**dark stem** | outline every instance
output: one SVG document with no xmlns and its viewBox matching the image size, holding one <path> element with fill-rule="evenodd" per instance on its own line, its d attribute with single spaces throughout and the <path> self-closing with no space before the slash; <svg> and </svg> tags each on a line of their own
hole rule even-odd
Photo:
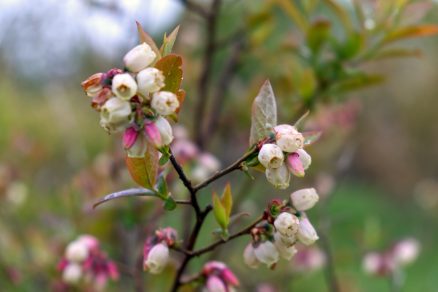
<svg viewBox="0 0 438 292">
<path fill-rule="evenodd" d="M 201 76 L 198 85 L 198 99 L 194 116 L 194 126 L 195 140 L 198 146 L 202 149 L 204 145 L 203 133 L 202 129 L 203 121 L 208 98 L 208 87 L 211 77 L 214 55 L 216 51 L 216 36 L 217 18 L 220 10 L 221 0 L 213 0 L 210 11 L 206 19 L 207 33 L 207 38 L 203 61 L 203 66 Z"/>
<path fill-rule="evenodd" d="M 201 6 L 188 0 L 180 0 L 181 3 L 189 10 L 197 14 L 202 17 L 207 18 L 208 16 L 208 12 Z"/>
</svg>

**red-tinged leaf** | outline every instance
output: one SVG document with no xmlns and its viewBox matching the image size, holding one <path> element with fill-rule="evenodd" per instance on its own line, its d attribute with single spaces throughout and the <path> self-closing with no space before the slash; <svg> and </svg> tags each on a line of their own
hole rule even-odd
<svg viewBox="0 0 438 292">
<path fill-rule="evenodd" d="M 186 92 L 183 90 L 181 89 L 176 93 L 177 97 L 177 98 L 179 102 L 179 106 L 176 111 L 177 115 L 179 113 L 183 103 L 184 103 L 186 95 Z"/>
<path fill-rule="evenodd" d="M 228 183 L 225 188 L 221 198 L 221 202 L 225 210 L 227 216 L 230 217 L 233 204 L 233 200 L 232 196 L 231 187 L 229 183 Z"/>
<path fill-rule="evenodd" d="M 166 34 L 164 36 L 163 43 L 160 49 L 162 56 L 166 56 L 170 54 L 172 51 L 176 38 L 178 34 L 179 28 L 179 24 L 172 32 L 168 37 Z"/>
<path fill-rule="evenodd" d="M 133 189 L 128 189 L 113 193 L 109 194 L 105 196 L 93 205 L 93 209 L 102 204 L 109 201 L 120 198 L 129 197 L 151 196 L 156 196 L 155 192 L 151 190 L 143 188 L 131 188 Z"/>
<path fill-rule="evenodd" d="M 277 108 L 275 96 L 271 85 L 268 79 L 262 86 L 259 92 L 252 105 L 251 125 L 249 142 L 250 146 L 269 136 L 270 132 L 271 132 L 273 127 L 277 126 Z"/>
<path fill-rule="evenodd" d="M 310 131 L 302 133 L 304 137 L 304 145 L 307 146 L 314 144 L 317 140 L 318 141 L 322 134 L 322 132 L 320 131 Z"/>
<path fill-rule="evenodd" d="M 149 34 L 144 31 L 141 25 L 138 21 L 136 21 L 139 38 L 140 43 L 145 43 L 149 45 L 156 54 L 159 59 L 161 56 L 160 50 L 158 48 L 155 42 Z"/>
<path fill-rule="evenodd" d="M 146 188 L 154 189 L 154 187 L 158 171 L 158 167 L 159 163 L 158 152 L 152 144 L 148 143 L 147 150 L 145 154 L 144 158 L 138 157 L 126 157 L 126 164 L 130 174 L 134 181 L 138 184 Z"/>
<path fill-rule="evenodd" d="M 163 74 L 165 78 L 165 86 L 160 90 L 169 91 L 178 94 L 181 84 L 183 75 L 182 68 L 182 59 L 180 55 L 170 54 L 160 59 L 155 65 L 156 68 L 160 70 Z"/>
<path fill-rule="evenodd" d="M 372 59 L 375 60 L 380 60 L 394 58 L 402 58 L 417 57 L 421 57 L 422 53 L 420 49 L 416 49 L 398 48 L 391 48 L 382 51 L 376 54 Z"/>
<path fill-rule="evenodd" d="M 389 34 L 384 38 L 383 43 L 387 44 L 388 43 L 405 39 L 410 38 L 430 36 L 438 34 L 438 25 L 428 24 L 423 24 L 425 25 L 408 26 L 395 31 Z"/>
</svg>

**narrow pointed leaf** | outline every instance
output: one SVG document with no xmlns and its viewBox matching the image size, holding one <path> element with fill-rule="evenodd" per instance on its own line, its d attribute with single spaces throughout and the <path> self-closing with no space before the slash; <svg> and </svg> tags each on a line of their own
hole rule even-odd
<svg viewBox="0 0 438 292">
<path fill-rule="evenodd" d="M 164 209 L 168 211 L 170 211 L 174 210 L 177 206 L 177 205 L 175 201 L 172 197 L 168 197 L 165 201 L 164 205 Z"/>
<path fill-rule="evenodd" d="M 229 221 L 229 219 L 226 213 L 226 211 L 220 199 L 215 192 L 213 195 L 213 211 L 216 221 L 223 230 L 227 228 Z"/>
<path fill-rule="evenodd" d="M 157 187 L 156 187 L 159 194 L 161 198 L 168 198 L 169 196 L 169 194 L 166 180 L 164 174 L 160 175 L 157 181 Z"/>
<path fill-rule="evenodd" d="M 161 55 L 160 51 L 158 48 L 155 42 L 149 34 L 144 31 L 141 25 L 138 21 L 136 21 L 139 38 L 140 43 L 145 43 L 149 45 L 156 54 L 158 59 L 159 57 L 160 59 Z"/>
<path fill-rule="evenodd" d="M 409 38 L 429 36 L 438 34 L 438 25 L 426 24 L 421 25 L 411 26 L 410 26 L 402 28 L 391 33 L 386 36 L 383 41 L 384 44 Z"/>
<path fill-rule="evenodd" d="M 152 196 L 156 196 L 156 194 L 154 191 L 144 188 L 130 188 L 132 189 L 128 189 L 113 193 L 109 194 L 105 196 L 93 205 L 93 209 L 100 205 L 104 203 L 115 199 L 127 197 L 131 197 Z"/>
<path fill-rule="evenodd" d="M 298 129 L 301 125 L 302 127 L 302 125 L 304 121 L 308 116 L 310 113 L 310 111 L 307 111 L 295 122 L 294 127 Z"/>
<path fill-rule="evenodd" d="M 225 188 L 221 198 L 221 202 L 223 206 L 225 209 L 227 217 L 230 217 L 233 204 L 233 200 L 232 196 L 231 187 L 229 183 L 228 183 Z"/>
<path fill-rule="evenodd" d="M 268 79 L 263 85 L 260 90 L 252 105 L 251 127 L 249 143 L 252 145 L 258 142 L 268 136 L 272 130 L 277 124 L 277 107 L 274 92 Z"/>
<path fill-rule="evenodd" d="M 160 50 L 162 55 L 162 56 L 166 56 L 170 54 L 172 51 L 176 38 L 178 34 L 179 28 L 179 24 L 172 32 L 168 37 L 165 33 L 165 35 L 163 41 L 163 43 Z"/>
</svg>

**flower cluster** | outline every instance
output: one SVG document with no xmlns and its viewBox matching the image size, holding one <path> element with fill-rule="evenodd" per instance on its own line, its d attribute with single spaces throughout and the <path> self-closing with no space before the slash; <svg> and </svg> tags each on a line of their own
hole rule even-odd
<svg viewBox="0 0 438 292">
<path fill-rule="evenodd" d="M 162 272 L 167 265 L 169 261 L 170 257 L 169 248 L 175 245 L 177 238 L 177 232 L 172 228 L 168 227 L 163 229 L 157 230 L 154 235 L 147 238 L 143 250 L 143 266 L 144 270 L 149 272 L 153 274 L 158 274 Z"/>
<path fill-rule="evenodd" d="M 166 118 L 174 116 L 179 108 L 180 104 L 177 95 L 172 92 L 160 90 L 165 87 L 165 78 L 162 72 L 153 66 L 157 58 L 156 54 L 147 43 L 142 43 L 129 51 L 123 58 L 125 71 L 116 68 L 103 73 L 96 73 L 83 82 L 82 86 L 87 95 L 92 98 L 92 105 L 100 114 L 100 125 L 109 133 L 124 132 L 123 143 L 130 157 L 143 157 L 146 150 L 148 141 L 158 149 L 170 144 L 173 139 L 172 128 Z"/>
<path fill-rule="evenodd" d="M 90 235 L 82 235 L 67 245 L 64 257 L 58 265 L 58 269 L 62 272 L 62 278 L 64 283 L 71 285 L 76 285 L 82 282 L 93 285 L 96 290 L 102 290 L 104 287 L 108 279 L 117 280 L 119 276 L 117 266 L 112 261 L 108 259 L 105 253 L 101 251 L 99 241 L 94 237 Z"/>
<path fill-rule="evenodd" d="M 261 148 L 258 155 L 258 159 L 265 169 L 265 172 L 267 180 L 276 187 L 280 189 L 286 189 L 289 185 L 291 173 L 298 177 L 303 177 L 305 174 L 305 170 L 311 165 L 311 156 L 303 149 L 304 145 L 304 136 L 292 125 L 283 124 L 274 127 L 275 137 L 275 143 L 266 143 Z"/>
<path fill-rule="evenodd" d="M 319 198 L 314 188 L 302 189 L 291 194 L 290 199 L 290 204 L 286 205 L 275 199 L 271 204 L 269 214 L 266 224 L 254 228 L 251 232 L 254 240 L 246 246 L 243 256 L 245 263 L 252 268 L 257 268 L 261 263 L 266 265 L 270 268 L 274 268 L 280 257 L 290 261 L 297 252 L 295 245 L 298 241 L 305 245 L 312 245 L 319 237 L 304 211 L 311 209 L 316 204 Z"/>
<path fill-rule="evenodd" d="M 224 263 L 216 261 L 210 261 L 203 266 L 202 275 L 206 278 L 206 283 L 204 289 L 205 292 L 225 292 L 234 291 L 234 288 L 239 286 L 239 281 L 232 271 L 227 267 Z"/>
<path fill-rule="evenodd" d="M 420 250 L 420 245 L 417 240 L 412 238 L 408 238 L 400 241 L 396 243 L 387 250 L 382 252 L 370 252 L 366 254 L 363 260 L 363 268 L 367 273 L 378 276 L 387 276 L 393 274 L 397 270 L 413 262 L 417 257 Z"/>
<path fill-rule="evenodd" d="M 297 253 L 294 257 L 291 263 L 292 268 L 295 272 L 306 273 L 311 273 L 320 269 L 325 266 L 326 262 L 326 255 L 322 250 L 315 246 L 311 246 L 297 245 Z"/>
</svg>

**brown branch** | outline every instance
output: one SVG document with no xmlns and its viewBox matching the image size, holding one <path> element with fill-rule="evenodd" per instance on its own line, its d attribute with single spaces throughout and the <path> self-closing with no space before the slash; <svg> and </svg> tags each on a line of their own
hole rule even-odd
<svg viewBox="0 0 438 292">
<path fill-rule="evenodd" d="M 198 99 L 194 116 L 194 126 L 195 140 L 198 146 L 202 149 L 204 144 L 202 125 L 208 98 L 208 87 L 211 77 L 214 56 L 216 51 L 216 46 L 217 20 L 219 13 L 221 2 L 221 0 L 213 0 L 210 11 L 207 18 L 207 38 L 203 61 L 203 69 L 198 84 Z"/>
</svg>

